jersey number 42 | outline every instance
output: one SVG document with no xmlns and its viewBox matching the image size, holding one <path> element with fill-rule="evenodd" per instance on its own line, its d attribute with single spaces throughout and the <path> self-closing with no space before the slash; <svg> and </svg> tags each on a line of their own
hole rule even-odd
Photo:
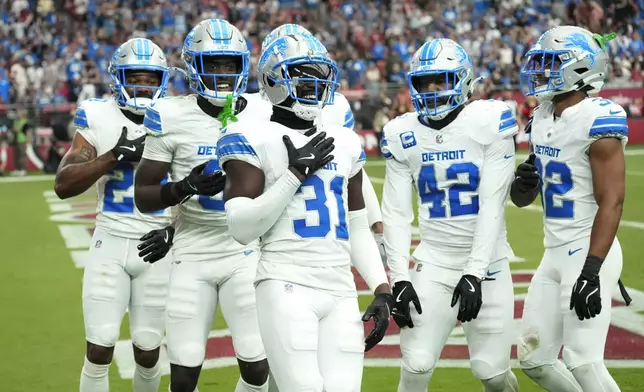
<svg viewBox="0 0 644 392">
<path fill-rule="evenodd" d="M 469 204 L 461 201 L 461 192 L 477 192 L 480 180 L 479 167 L 470 162 L 461 162 L 453 164 L 446 169 L 445 176 L 447 180 L 459 181 L 459 176 L 466 178 L 467 183 L 454 183 L 450 186 L 446 188 L 440 188 L 437 179 L 436 170 L 436 166 L 433 164 L 422 166 L 418 176 L 418 180 L 417 187 L 422 204 L 432 204 L 429 208 L 429 218 L 432 219 L 448 217 L 448 213 L 447 208 L 449 208 L 449 216 L 453 217 L 460 216 L 477 214 L 479 210 L 479 196 L 475 195 L 471 196 Z"/>
</svg>

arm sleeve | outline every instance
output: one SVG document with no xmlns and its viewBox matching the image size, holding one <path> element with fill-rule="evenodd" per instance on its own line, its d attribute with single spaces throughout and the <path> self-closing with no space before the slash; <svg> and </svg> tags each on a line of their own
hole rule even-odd
<svg viewBox="0 0 644 392">
<path fill-rule="evenodd" d="M 261 165 L 259 157 L 256 150 L 242 133 L 225 133 L 219 140 L 217 144 L 217 153 L 222 168 L 224 163 L 230 160 L 236 160 L 243 161 L 261 169 Z M 231 124 L 236 125 L 237 123 Z"/>
<path fill-rule="evenodd" d="M 512 137 L 506 137 L 486 147 L 484 164 L 480 175 L 481 181 L 479 187 L 480 208 L 477 218 L 472 249 L 463 275 L 472 275 L 480 279 L 484 278 L 494 255 L 504 220 L 505 203 L 507 199 L 514 176 L 514 155 L 515 147 Z"/>
<path fill-rule="evenodd" d="M 358 144 L 360 147 L 359 154 L 356 160 L 351 169 L 350 176 L 350 178 L 354 176 L 363 169 L 364 165 L 366 161 L 366 155 L 364 149 L 359 141 L 358 137 L 356 136 L 357 141 L 358 139 Z"/>
<path fill-rule="evenodd" d="M 378 222 L 382 222 L 382 217 L 380 209 L 380 203 L 377 196 L 374 188 L 366 172 L 363 167 L 362 184 L 362 189 L 366 210 L 367 210 L 369 227 Z"/>
<path fill-rule="evenodd" d="M 613 110 L 611 110 L 605 115 L 596 117 L 590 127 L 589 132 L 589 137 L 593 142 L 602 138 L 616 138 L 620 140 L 625 147 L 628 139 L 628 126 L 626 113 L 622 107 L 616 104 L 610 105 Z"/>
<path fill-rule="evenodd" d="M 172 162 L 173 156 L 173 149 L 169 139 L 172 135 L 163 132 L 161 117 L 156 106 L 152 104 L 146 111 L 143 123 L 143 129 L 147 134 L 143 154 L 142 156 L 144 159 L 168 163 Z"/>
<path fill-rule="evenodd" d="M 245 197 L 238 197 L 228 200 L 225 204 L 225 209 L 229 231 L 235 240 L 241 244 L 246 245 L 264 235 L 276 222 L 297 191 L 301 184 L 299 180 L 290 170 L 286 170 L 282 176 L 267 190 L 261 195 L 253 199 Z"/>
<path fill-rule="evenodd" d="M 74 119 L 74 124 L 78 133 L 92 145 L 96 148 L 98 144 L 97 136 L 94 131 L 90 126 L 86 110 L 82 102 L 78 107 L 75 114 Z"/>
<path fill-rule="evenodd" d="M 366 282 L 372 292 L 381 284 L 388 284 L 387 276 L 383 266 L 377 245 L 368 224 L 368 215 L 366 209 L 363 209 L 349 212 L 349 236 L 351 248 L 351 255 L 352 263 Z"/>
<path fill-rule="evenodd" d="M 412 177 L 409 170 L 405 165 L 394 158 L 386 161 L 385 181 L 383 190 L 382 207 L 382 213 L 384 232 L 384 242 L 392 283 L 396 283 L 400 281 L 409 281 L 409 257 L 411 241 L 411 226 L 414 216 L 412 204 Z"/>
</svg>

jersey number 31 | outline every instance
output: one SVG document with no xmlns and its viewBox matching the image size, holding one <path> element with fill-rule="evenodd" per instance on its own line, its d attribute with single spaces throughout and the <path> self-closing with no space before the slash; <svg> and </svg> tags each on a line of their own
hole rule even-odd
<svg viewBox="0 0 644 392">
<path fill-rule="evenodd" d="M 327 205 L 327 198 L 326 185 L 323 179 L 316 175 L 312 175 L 305 180 L 297 191 L 296 195 L 301 194 L 304 187 L 311 187 L 314 192 L 314 198 L 306 199 L 305 201 L 306 211 L 317 211 L 319 224 L 308 226 L 305 219 L 297 219 L 293 221 L 294 232 L 302 238 L 323 238 L 327 236 L 331 230 L 330 211 Z M 336 176 L 329 182 L 329 189 L 334 196 L 337 204 L 338 218 L 338 223 L 335 227 L 336 238 L 342 240 L 349 240 L 349 234 L 346 219 L 346 213 L 343 200 L 344 176 Z"/>
</svg>

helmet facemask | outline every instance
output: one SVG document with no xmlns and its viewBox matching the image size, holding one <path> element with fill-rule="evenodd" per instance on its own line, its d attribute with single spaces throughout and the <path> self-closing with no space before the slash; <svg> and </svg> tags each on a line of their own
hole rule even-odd
<svg viewBox="0 0 644 392">
<path fill-rule="evenodd" d="M 165 95 L 169 78 L 169 73 L 166 68 L 150 66 L 149 67 L 138 65 L 117 65 L 110 70 L 113 83 L 112 87 L 117 101 L 123 108 L 132 112 L 138 115 L 144 115 L 147 107 L 155 100 Z"/>
<path fill-rule="evenodd" d="M 463 92 L 463 85 L 462 81 L 467 78 L 467 69 L 457 69 L 455 70 L 424 70 L 408 73 L 408 82 L 412 102 L 416 111 L 420 116 L 429 118 L 433 120 L 438 120 L 442 119 L 455 109 L 464 104 L 466 100 L 466 96 Z"/>
<path fill-rule="evenodd" d="M 230 94 L 235 99 L 245 92 L 246 88 L 249 70 L 249 59 L 247 54 L 228 54 L 209 52 L 202 52 L 200 53 L 190 54 L 185 60 L 191 72 L 189 73 L 191 86 L 195 91 L 216 106 L 224 106 L 226 99 Z"/>
</svg>

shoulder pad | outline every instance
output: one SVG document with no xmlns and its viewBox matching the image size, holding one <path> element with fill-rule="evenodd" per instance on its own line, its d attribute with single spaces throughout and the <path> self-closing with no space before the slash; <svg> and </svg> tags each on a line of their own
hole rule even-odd
<svg viewBox="0 0 644 392">
<path fill-rule="evenodd" d="M 406 113 L 395 118 L 387 123 L 383 128 L 383 133 L 381 141 L 381 152 L 386 159 L 391 159 L 402 160 L 404 157 L 404 150 L 414 147 L 417 144 L 413 130 L 413 124 L 409 121 L 414 119 L 415 113 Z"/>
<path fill-rule="evenodd" d="M 479 124 L 472 127 L 472 138 L 483 145 L 488 145 L 498 140 L 513 137 L 518 131 L 518 124 L 511 108 L 505 102 L 496 100 L 480 100 L 471 103 L 468 107 L 468 117 L 473 124 Z"/>
<path fill-rule="evenodd" d="M 589 127 L 588 136 L 593 139 L 605 137 L 614 137 L 623 138 L 628 136 L 628 130 L 627 115 L 623 107 L 608 99 L 599 98 L 588 99 L 589 103 L 583 106 L 584 113 L 580 113 L 583 118 L 588 118 L 592 120 Z"/>
<path fill-rule="evenodd" d="M 234 114 L 241 116 L 250 116 L 254 119 L 269 121 L 272 114 L 272 104 L 268 101 L 262 98 L 259 93 L 246 93 L 241 96 L 248 102 L 242 111 Z"/>
<path fill-rule="evenodd" d="M 343 126 L 353 130 L 355 123 L 355 118 L 350 104 L 346 97 L 340 93 L 335 93 L 334 100 L 334 104 L 339 108 L 338 112 L 342 111 L 343 115 Z"/>
<path fill-rule="evenodd" d="M 82 101 L 78 106 L 74 118 L 74 124 L 77 129 L 89 129 L 89 123 L 87 113 L 87 104 L 86 106 L 87 101 Z"/>
</svg>

